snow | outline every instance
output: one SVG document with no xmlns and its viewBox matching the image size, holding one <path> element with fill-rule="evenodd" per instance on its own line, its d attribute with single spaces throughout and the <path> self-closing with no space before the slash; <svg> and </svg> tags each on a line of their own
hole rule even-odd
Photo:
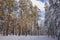
<svg viewBox="0 0 60 40">
<path fill-rule="evenodd" d="M 47 36 L 0 36 L 0 40 L 58 40 L 56 38 L 52 38 Z"/>
</svg>

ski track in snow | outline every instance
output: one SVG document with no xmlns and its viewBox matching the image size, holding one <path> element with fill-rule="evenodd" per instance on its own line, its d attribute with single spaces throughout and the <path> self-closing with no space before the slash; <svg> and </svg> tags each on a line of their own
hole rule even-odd
<svg viewBox="0 0 60 40">
<path fill-rule="evenodd" d="M 0 36 L 0 40 L 58 40 L 56 38 L 52 38 L 47 36 Z"/>
</svg>

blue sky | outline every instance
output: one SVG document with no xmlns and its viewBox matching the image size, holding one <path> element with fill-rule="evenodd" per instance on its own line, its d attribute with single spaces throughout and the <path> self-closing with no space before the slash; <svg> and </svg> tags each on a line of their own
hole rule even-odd
<svg viewBox="0 0 60 40">
<path fill-rule="evenodd" d="M 38 1 L 45 2 L 45 0 L 44 0 L 40 0 Z"/>
<path fill-rule="evenodd" d="M 39 1 L 41 0 L 31 0 L 33 6 L 37 6 L 38 9 L 39 7 L 40 11 L 44 11 L 45 9 L 44 10 L 45 4 L 46 3 Z"/>
<path fill-rule="evenodd" d="M 43 23 L 45 18 L 45 10 L 39 12 L 40 17 L 38 18 L 41 20 L 38 20 L 39 25 Z M 46 0 L 37 0 L 43 3 L 45 3 Z"/>
</svg>

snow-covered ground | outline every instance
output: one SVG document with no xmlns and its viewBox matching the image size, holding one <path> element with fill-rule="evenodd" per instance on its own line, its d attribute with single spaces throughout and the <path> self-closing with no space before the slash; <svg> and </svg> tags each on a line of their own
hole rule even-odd
<svg viewBox="0 0 60 40">
<path fill-rule="evenodd" d="M 0 40 L 58 40 L 56 38 L 52 38 L 47 36 L 0 36 Z"/>
</svg>

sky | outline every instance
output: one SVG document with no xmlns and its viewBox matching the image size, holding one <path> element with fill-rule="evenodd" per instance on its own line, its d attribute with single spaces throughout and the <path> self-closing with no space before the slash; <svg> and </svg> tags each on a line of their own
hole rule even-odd
<svg viewBox="0 0 60 40">
<path fill-rule="evenodd" d="M 31 1 L 33 5 L 33 6 L 37 6 L 40 10 L 40 11 L 44 11 L 45 10 L 44 7 L 45 7 L 44 3 L 45 5 L 44 0 L 31 0 Z"/>
<path fill-rule="evenodd" d="M 37 0 L 43 2 L 43 3 L 47 0 Z"/>
</svg>

